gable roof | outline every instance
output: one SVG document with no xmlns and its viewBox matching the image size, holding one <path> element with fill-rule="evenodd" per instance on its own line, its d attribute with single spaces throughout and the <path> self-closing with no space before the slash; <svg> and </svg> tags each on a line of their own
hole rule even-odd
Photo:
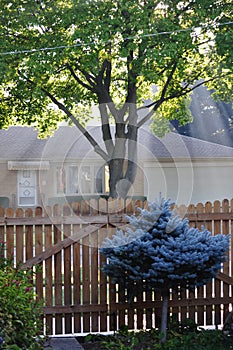
<svg viewBox="0 0 233 350">
<path fill-rule="evenodd" d="M 86 139 L 76 127 L 62 126 L 52 136 L 45 139 L 38 139 L 36 130 L 31 127 L 11 127 L 7 130 L 4 129 L 0 130 L 0 160 L 48 160 L 81 159 L 85 158 L 92 159 L 99 159 L 99 156 L 93 151 L 92 147 Z M 233 158 L 233 148 L 185 136 L 172 132 L 168 134 L 163 138 L 159 138 L 154 135 L 146 128 L 139 129 L 138 146 L 139 159 L 163 159 L 167 160 L 171 158 L 178 158 L 182 159 L 189 158 L 195 159 L 220 158 Z M 101 136 L 101 129 L 98 125 L 97 127 L 90 127 L 89 130 L 100 146 L 104 146 Z"/>
</svg>

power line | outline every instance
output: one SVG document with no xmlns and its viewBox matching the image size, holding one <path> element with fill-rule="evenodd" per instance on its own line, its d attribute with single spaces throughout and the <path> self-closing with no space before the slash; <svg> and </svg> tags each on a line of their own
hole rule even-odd
<svg viewBox="0 0 233 350">
<path fill-rule="evenodd" d="M 215 24 L 217 23 L 210 25 L 205 25 L 194 28 L 194 27 L 172 31 L 166 31 L 154 33 L 138 35 L 136 36 L 123 37 L 123 41 L 142 38 L 151 37 L 155 37 L 161 35 L 169 35 L 184 32 L 191 31 L 195 29 L 201 29 L 205 28 L 206 29 L 216 26 L 216 27 L 221 26 L 233 24 L 233 21 L 228 21 L 230 22 L 226 22 Z M 46 47 L 37 49 L 33 49 L 27 50 L 28 49 L 18 51 L 0 52 L 0 56 L 12 55 L 28 53 L 34 53 L 44 51 L 52 51 L 62 49 L 66 49 L 83 46 L 86 47 L 91 45 L 95 45 L 97 43 L 94 41 L 90 42 L 84 43 L 78 43 L 71 45 L 63 45 L 51 47 Z M 105 44 L 109 43 L 109 41 L 104 41 L 101 43 Z M 195 36 L 199 36 L 198 34 Z"/>
</svg>

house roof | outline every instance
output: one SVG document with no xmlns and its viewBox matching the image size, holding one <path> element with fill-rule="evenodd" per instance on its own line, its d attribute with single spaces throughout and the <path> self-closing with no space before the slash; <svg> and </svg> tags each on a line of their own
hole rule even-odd
<svg viewBox="0 0 233 350">
<path fill-rule="evenodd" d="M 149 150 L 154 157 L 167 159 L 168 158 L 182 158 L 201 159 L 232 158 L 233 154 L 233 148 L 209 142 L 172 132 L 168 133 L 165 137 L 159 138 L 154 135 L 147 130 L 142 129 L 140 133 L 139 140 L 143 140 L 144 146 L 147 150 Z"/>
<path fill-rule="evenodd" d="M 89 143 L 76 127 L 62 126 L 52 136 L 45 139 L 38 139 L 36 130 L 31 127 L 11 127 L 7 130 L 0 130 L 0 160 L 58 160 L 81 159 L 85 158 L 92 159 L 98 159 L 99 157 L 93 150 Z M 164 159 L 179 158 L 184 159 L 188 158 L 197 159 L 233 158 L 233 148 L 201 140 L 171 132 L 163 138 L 159 138 L 155 136 L 146 128 L 142 128 L 139 132 L 138 143 L 139 159 Z M 101 147 L 103 143 L 101 137 L 101 131 L 100 127 L 90 127 L 89 130 L 92 134 Z"/>
</svg>

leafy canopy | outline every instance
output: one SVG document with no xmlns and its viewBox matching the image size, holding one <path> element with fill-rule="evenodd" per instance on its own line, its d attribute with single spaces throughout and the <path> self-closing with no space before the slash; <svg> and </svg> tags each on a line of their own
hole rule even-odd
<svg viewBox="0 0 233 350">
<path fill-rule="evenodd" d="M 137 103 L 138 107 L 142 106 L 145 100 L 152 99 L 152 113 L 136 121 L 138 128 L 154 114 L 153 128 L 158 134 L 165 131 L 163 123 L 171 119 L 178 119 L 182 125 L 192 117 L 187 112 L 189 97 L 197 81 L 204 83 L 210 88 L 216 88 L 216 94 L 228 101 L 232 95 L 232 43 L 233 39 L 232 14 L 232 0 L 196 0 L 192 1 L 168 0 L 159 1 L 151 0 L 70 0 L 64 1 L 32 0 L 2 0 L 0 11 L 1 20 L 0 29 L 1 40 L 0 55 L 1 84 L 0 93 L 1 104 L 0 109 L 0 128 L 15 124 L 23 124 L 34 125 L 43 133 L 54 130 L 61 119 L 68 119 L 71 113 L 82 127 L 91 115 L 86 111 L 93 104 L 113 103 L 120 112 L 125 103 Z M 127 122 L 125 114 L 122 121 Z M 116 113 L 112 117 L 117 120 Z M 105 123 L 110 121 L 101 120 Z"/>
</svg>

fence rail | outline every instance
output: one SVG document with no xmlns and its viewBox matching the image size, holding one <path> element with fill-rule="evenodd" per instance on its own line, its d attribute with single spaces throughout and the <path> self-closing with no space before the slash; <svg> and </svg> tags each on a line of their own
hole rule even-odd
<svg viewBox="0 0 233 350">
<path fill-rule="evenodd" d="M 31 268 L 38 264 L 41 268 L 34 281 L 37 295 L 39 299 L 43 298 L 45 315 L 46 330 L 47 334 L 63 334 L 76 333 L 103 332 L 114 330 L 123 325 L 127 324 L 130 329 L 138 329 L 155 327 L 159 326 L 162 303 L 161 296 L 158 292 L 145 292 L 138 296 L 131 305 L 121 301 L 124 291 L 118 290 L 118 285 L 111 284 L 101 270 L 101 266 L 105 258 L 99 254 L 99 248 L 106 237 L 111 237 L 119 227 L 124 228 L 127 223 L 126 214 L 137 214 L 137 207 L 147 207 L 147 202 L 129 200 L 125 201 L 108 201 L 101 199 L 80 202 L 70 205 L 31 209 L 16 209 L 0 207 L 0 240 L 6 241 L 7 253 L 14 256 L 15 262 L 22 262 L 25 266 Z M 188 317 L 194 319 L 200 326 L 220 325 L 231 307 L 233 278 L 232 277 L 232 241 L 231 239 L 228 260 L 212 282 L 193 291 L 186 290 L 170 294 L 169 309 L 170 314 L 177 315 L 180 321 Z M 190 225 L 200 228 L 203 224 L 214 235 L 219 233 L 226 234 L 232 233 L 233 207 L 233 201 L 224 200 L 195 205 L 176 207 L 178 215 L 189 217 Z"/>
</svg>

